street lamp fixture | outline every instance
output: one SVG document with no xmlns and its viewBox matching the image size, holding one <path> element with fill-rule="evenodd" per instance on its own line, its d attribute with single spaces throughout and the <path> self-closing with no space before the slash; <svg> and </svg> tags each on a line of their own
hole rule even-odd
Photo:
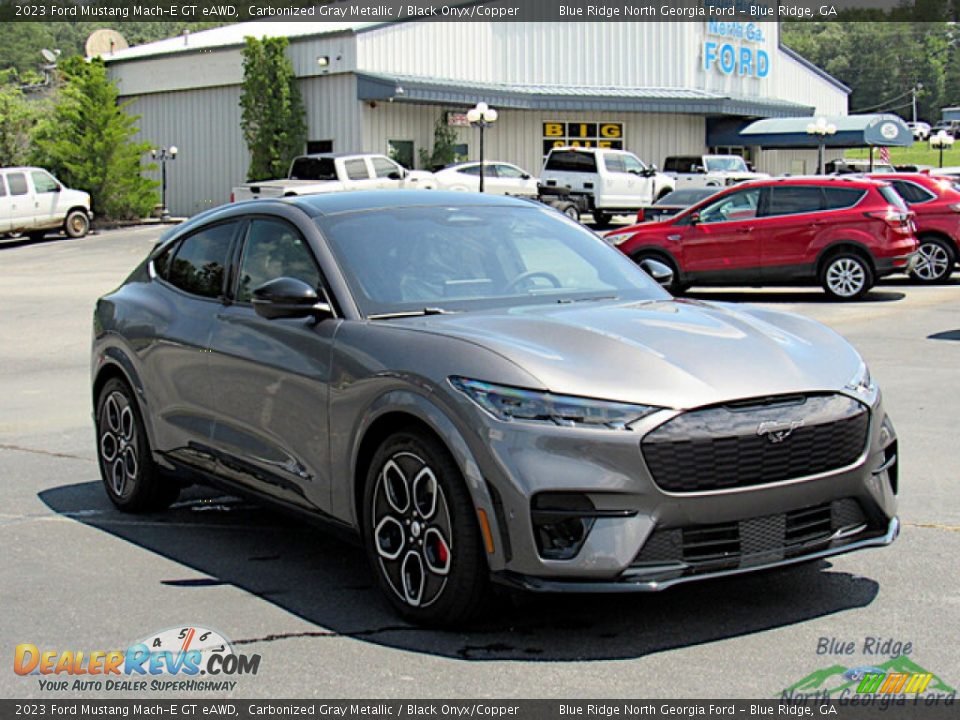
<svg viewBox="0 0 960 720">
<path fill-rule="evenodd" d="M 472 126 L 479 128 L 480 134 L 479 157 L 480 163 L 479 186 L 479 191 L 483 194 L 485 185 L 484 178 L 484 130 L 498 120 L 498 112 L 483 102 L 478 102 L 476 106 L 468 111 L 466 117 Z"/>
<path fill-rule="evenodd" d="M 171 146 L 167 148 L 155 148 L 151 149 L 151 156 L 155 159 L 160 161 L 161 165 L 162 204 L 160 218 L 161 222 L 169 222 L 171 217 L 167 206 L 167 185 L 166 164 L 168 160 L 172 161 L 176 159 L 179 149 L 175 146 Z"/>
<path fill-rule="evenodd" d="M 953 146 L 955 139 L 952 135 L 941 129 L 938 133 L 930 136 L 929 141 L 931 148 L 939 149 L 939 167 L 943 168 L 943 151 Z"/>
<path fill-rule="evenodd" d="M 824 159 L 825 143 L 826 137 L 836 134 L 837 130 L 836 125 L 828 122 L 826 118 L 820 117 L 814 122 L 808 124 L 806 130 L 808 135 L 817 136 L 818 148 L 818 167 L 817 174 L 824 174 Z"/>
</svg>

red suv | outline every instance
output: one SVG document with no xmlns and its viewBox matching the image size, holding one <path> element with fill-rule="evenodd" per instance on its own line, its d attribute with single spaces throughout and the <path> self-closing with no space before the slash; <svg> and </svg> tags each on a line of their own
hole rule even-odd
<svg viewBox="0 0 960 720">
<path fill-rule="evenodd" d="M 831 297 L 848 300 L 863 296 L 879 277 L 910 269 L 917 247 L 912 213 L 889 183 L 863 178 L 795 177 L 745 182 L 709 197 L 668 220 L 631 226 L 608 233 L 605 237 L 634 260 L 655 259 L 670 265 L 674 272 L 673 291 L 681 291 L 692 285 L 751 285 L 798 284 L 818 281 Z"/>
<path fill-rule="evenodd" d="M 891 184 L 915 215 L 916 232 L 919 242 L 917 262 L 910 274 L 915 280 L 925 283 L 939 283 L 949 279 L 960 256 L 960 194 L 952 178 L 923 173 L 896 173 L 870 176 Z"/>
</svg>

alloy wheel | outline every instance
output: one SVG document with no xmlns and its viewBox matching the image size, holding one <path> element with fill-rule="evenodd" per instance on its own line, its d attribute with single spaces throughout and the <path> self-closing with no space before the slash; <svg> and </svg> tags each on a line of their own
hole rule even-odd
<svg viewBox="0 0 960 720">
<path fill-rule="evenodd" d="M 826 281 L 829 288 L 835 295 L 845 298 L 852 298 L 862 292 L 867 280 L 867 276 L 863 266 L 860 262 L 848 257 L 841 257 L 829 264 L 826 275 Z"/>
<path fill-rule="evenodd" d="M 950 272 L 951 259 L 945 248 L 938 243 L 923 242 L 918 249 L 918 260 L 912 273 L 921 280 L 930 282 L 939 280 Z"/>
<path fill-rule="evenodd" d="M 129 494 L 137 481 L 140 465 L 139 441 L 136 426 L 136 419 L 128 398 L 121 392 L 113 391 L 102 404 L 98 427 L 100 435 L 98 445 L 99 452 L 108 484 L 112 492 L 119 498 Z"/>
<path fill-rule="evenodd" d="M 381 467 L 378 473 L 372 501 L 373 543 L 380 569 L 390 588 L 406 605 L 416 608 L 428 607 L 441 596 L 450 574 L 453 547 L 452 519 L 445 495 L 433 469 L 420 456 L 404 450 L 391 455 Z"/>
</svg>

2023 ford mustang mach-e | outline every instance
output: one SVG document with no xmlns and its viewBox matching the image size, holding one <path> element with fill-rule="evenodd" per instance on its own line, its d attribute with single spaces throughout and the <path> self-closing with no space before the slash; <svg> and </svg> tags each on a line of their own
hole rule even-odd
<svg viewBox="0 0 960 720">
<path fill-rule="evenodd" d="M 95 310 L 92 375 L 98 454 L 106 492 L 122 511 L 151 511 L 169 506 L 185 482 L 208 482 L 357 531 L 383 593 L 401 614 L 414 622 L 457 625 L 481 610 L 492 582 L 539 591 L 650 591 L 680 583 L 784 565 L 891 542 L 896 537 L 897 439 L 878 392 L 860 355 L 833 331 L 799 316 L 673 298 L 627 257 L 560 213 L 526 200 L 459 193 L 374 191 L 251 201 L 209 211 L 174 229 L 117 290 L 99 299 Z"/>
</svg>

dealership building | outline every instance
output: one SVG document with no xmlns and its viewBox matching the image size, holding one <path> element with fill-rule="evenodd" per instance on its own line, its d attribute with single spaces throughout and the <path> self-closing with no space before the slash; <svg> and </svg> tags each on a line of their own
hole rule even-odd
<svg viewBox="0 0 960 720">
<path fill-rule="evenodd" d="M 737 129 L 756 119 L 847 114 L 848 88 L 780 43 L 778 23 L 650 22 L 541 23 L 404 21 L 379 23 L 283 22 L 242 23 L 116 51 L 103 56 L 131 112 L 140 116 L 141 138 L 157 147 L 177 146 L 179 155 L 168 167 L 168 205 L 174 214 L 190 215 L 229 200 L 230 188 L 245 181 L 249 157 L 239 126 L 244 37 L 289 36 L 289 54 L 304 96 L 310 152 L 385 152 L 407 165 L 419 166 L 419 150 L 429 150 L 438 118 L 455 127 L 462 154 L 475 160 L 479 152 L 479 132 L 465 124 L 464 112 L 481 100 L 498 110 L 499 120 L 485 135 L 485 158 L 513 162 L 536 175 L 547 148 L 559 144 L 619 146 L 658 166 L 670 155 L 733 151 L 747 156 L 761 172 L 796 174 L 815 171 L 817 152 L 811 149 L 762 149 L 738 139 Z"/>
</svg>

